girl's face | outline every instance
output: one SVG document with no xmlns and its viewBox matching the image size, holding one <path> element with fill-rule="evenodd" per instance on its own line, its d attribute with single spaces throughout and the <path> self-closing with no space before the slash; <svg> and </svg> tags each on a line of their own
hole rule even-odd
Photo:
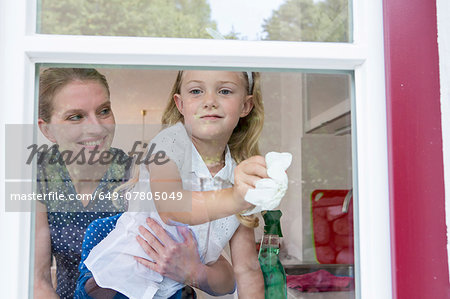
<svg viewBox="0 0 450 299">
<path fill-rule="evenodd" d="M 50 123 L 47 123 L 40 118 L 38 122 L 40 128 L 44 135 L 51 141 L 59 145 L 61 150 L 69 150 L 76 154 L 84 148 L 86 157 L 89 157 L 89 151 L 94 150 L 98 146 L 98 151 L 102 152 L 110 148 L 114 134 L 115 126 L 115 120 L 111 109 L 111 105 L 106 88 L 101 84 L 95 81 L 72 81 L 66 85 L 55 94 L 53 98 L 53 110 Z"/>
<path fill-rule="evenodd" d="M 243 74 L 239 72 L 217 71 L 184 71 L 179 94 L 174 94 L 174 99 L 178 109 L 184 117 L 185 126 L 193 138 L 197 138 L 203 140 L 218 140 L 228 142 L 229 139 L 240 118 L 248 115 L 253 107 L 252 96 L 247 94 L 246 83 Z"/>
</svg>

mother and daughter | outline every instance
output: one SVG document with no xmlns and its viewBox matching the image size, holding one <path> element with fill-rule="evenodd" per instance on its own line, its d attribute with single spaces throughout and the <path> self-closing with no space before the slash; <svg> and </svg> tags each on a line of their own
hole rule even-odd
<svg viewBox="0 0 450 299">
<path fill-rule="evenodd" d="M 170 162 L 163 165 L 141 165 L 130 182 L 118 188 L 129 190 L 133 187 L 140 192 L 181 192 L 184 198 L 189 198 L 189 208 L 176 206 L 169 201 L 154 201 L 141 212 L 128 212 L 93 221 L 85 233 L 82 249 L 82 260 L 79 266 L 80 275 L 74 297 L 85 298 L 119 298 L 127 296 L 134 298 L 176 298 L 182 295 L 179 290 L 185 283 L 197 287 L 215 295 L 230 293 L 235 289 L 235 278 L 240 298 L 264 298 L 264 284 L 256 253 L 253 229 L 258 224 L 255 216 L 244 216 L 240 214 L 254 207 L 244 200 L 247 190 L 254 188 L 257 181 L 268 176 L 264 157 L 258 156 L 258 140 L 263 124 L 263 110 L 258 73 L 218 71 L 180 71 L 161 122 L 168 126 L 151 141 L 168 155 Z M 212 191 L 215 183 L 199 186 L 194 183 L 205 179 L 231 183 L 225 189 Z M 220 254 L 223 248 L 229 242 L 231 251 L 233 270 Z M 103 115 L 100 104 L 93 112 Z M 109 103 L 109 92 L 102 98 Z M 95 141 L 84 145 L 94 145 Z"/>
</svg>

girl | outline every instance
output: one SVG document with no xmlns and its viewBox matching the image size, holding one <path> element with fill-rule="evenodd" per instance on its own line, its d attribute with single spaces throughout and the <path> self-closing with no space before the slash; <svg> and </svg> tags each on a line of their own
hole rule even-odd
<svg viewBox="0 0 450 299">
<path fill-rule="evenodd" d="M 92 251 L 84 263 L 92 272 L 98 285 L 116 290 L 132 298 L 166 298 L 175 292 L 181 285 L 167 278 L 160 277 L 154 273 L 154 277 L 149 280 L 151 270 L 158 270 L 158 264 L 145 259 L 153 256 L 167 244 L 155 242 L 155 237 L 142 228 L 149 214 L 164 224 L 181 223 L 190 225 L 197 239 L 200 255 L 204 264 L 215 261 L 229 240 L 233 265 L 240 297 L 255 298 L 264 297 L 263 280 L 256 254 L 253 227 L 257 226 L 257 218 L 253 216 L 229 216 L 253 207 L 243 199 L 248 189 L 253 187 L 257 180 L 267 177 L 264 158 L 260 156 L 257 143 L 263 124 L 263 109 L 259 84 L 259 73 L 215 71 L 184 71 L 179 73 L 162 119 L 162 123 L 170 126 L 159 133 L 152 141 L 158 150 L 163 150 L 171 160 L 163 165 L 152 164 L 140 167 L 139 181 L 148 182 L 144 185 L 137 182 L 134 191 L 156 194 L 173 193 L 182 194 L 182 201 L 159 200 L 150 202 L 151 213 L 128 212 L 121 216 L 114 230 Z M 234 187 L 217 191 L 191 192 L 185 189 L 201 191 L 195 182 L 204 178 L 219 181 L 234 181 Z M 175 239 L 180 240 L 175 226 L 163 225 Z M 131 242 L 135 237 L 144 250 Z M 127 280 L 131 275 L 142 280 Z M 206 190 L 215 188 L 207 183 Z M 188 201 L 188 206 L 179 204 Z M 139 263 L 134 263 L 133 254 Z M 149 241 L 156 245 L 149 246 Z"/>
</svg>

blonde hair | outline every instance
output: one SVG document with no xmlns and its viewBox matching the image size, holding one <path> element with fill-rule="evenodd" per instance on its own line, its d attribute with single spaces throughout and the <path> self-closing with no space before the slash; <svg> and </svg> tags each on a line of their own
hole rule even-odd
<svg viewBox="0 0 450 299">
<path fill-rule="evenodd" d="M 231 136 L 228 142 L 232 158 L 238 163 L 252 156 L 260 154 L 258 142 L 263 127 L 264 119 L 264 109 L 262 99 L 260 83 L 260 74 L 256 72 L 252 72 L 253 82 L 253 86 L 249 86 L 249 82 L 247 72 L 242 72 L 246 84 L 245 88 L 252 96 L 253 107 L 251 112 L 246 116 L 240 119 Z M 179 71 L 171 92 L 169 98 L 168 102 L 161 119 L 163 125 L 173 125 L 180 121 L 184 123 L 184 118 L 177 108 L 174 99 L 174 95 L 180 93 L 183 76 L 183 71 Z M 239 221 L 244 225 L 248 227 L 257 227 L 259 223 L 259 219 L 255 215 L 245 216 L 237 214 Z"/>
</svg>

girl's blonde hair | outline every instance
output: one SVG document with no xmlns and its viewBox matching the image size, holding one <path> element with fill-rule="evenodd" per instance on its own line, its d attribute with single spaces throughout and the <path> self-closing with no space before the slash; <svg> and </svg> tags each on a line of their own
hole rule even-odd
<svg viewBox="0 0 450 299">
<path fill-rule="evenodd" d="M 256 72 L 251 73 L 253 80 L 253 86 L 249 86 L 249 81 L 247 72 L 242 72 L 243 78 L 246 84 L 245 88 L 252 97 L 253 107 L 252 111 L 246 116 L 240 119 L 231 136 L 228 143 L 232 157 L 233 157 L 237 164 L 252 156 L 260 154 L 258 142 L 263 127 L 264 119 L 264 109 L 262 99 L 260 83 L 260 74 Z M 184 118 L 177 108 L 174 99 L 174 94 L 180 94 L 183 76 L 183 71 L 179 71 L 171 92 L 169 98 L 167 105 L 162 116 L 162 125 L 173 125 L 180 121 L 184 123 Z M 259 219 L 254 215 L 246 216 L 236 215 L 241 223 L 248 227 L 257 227 L 259 223 Z"/>
</svg>

